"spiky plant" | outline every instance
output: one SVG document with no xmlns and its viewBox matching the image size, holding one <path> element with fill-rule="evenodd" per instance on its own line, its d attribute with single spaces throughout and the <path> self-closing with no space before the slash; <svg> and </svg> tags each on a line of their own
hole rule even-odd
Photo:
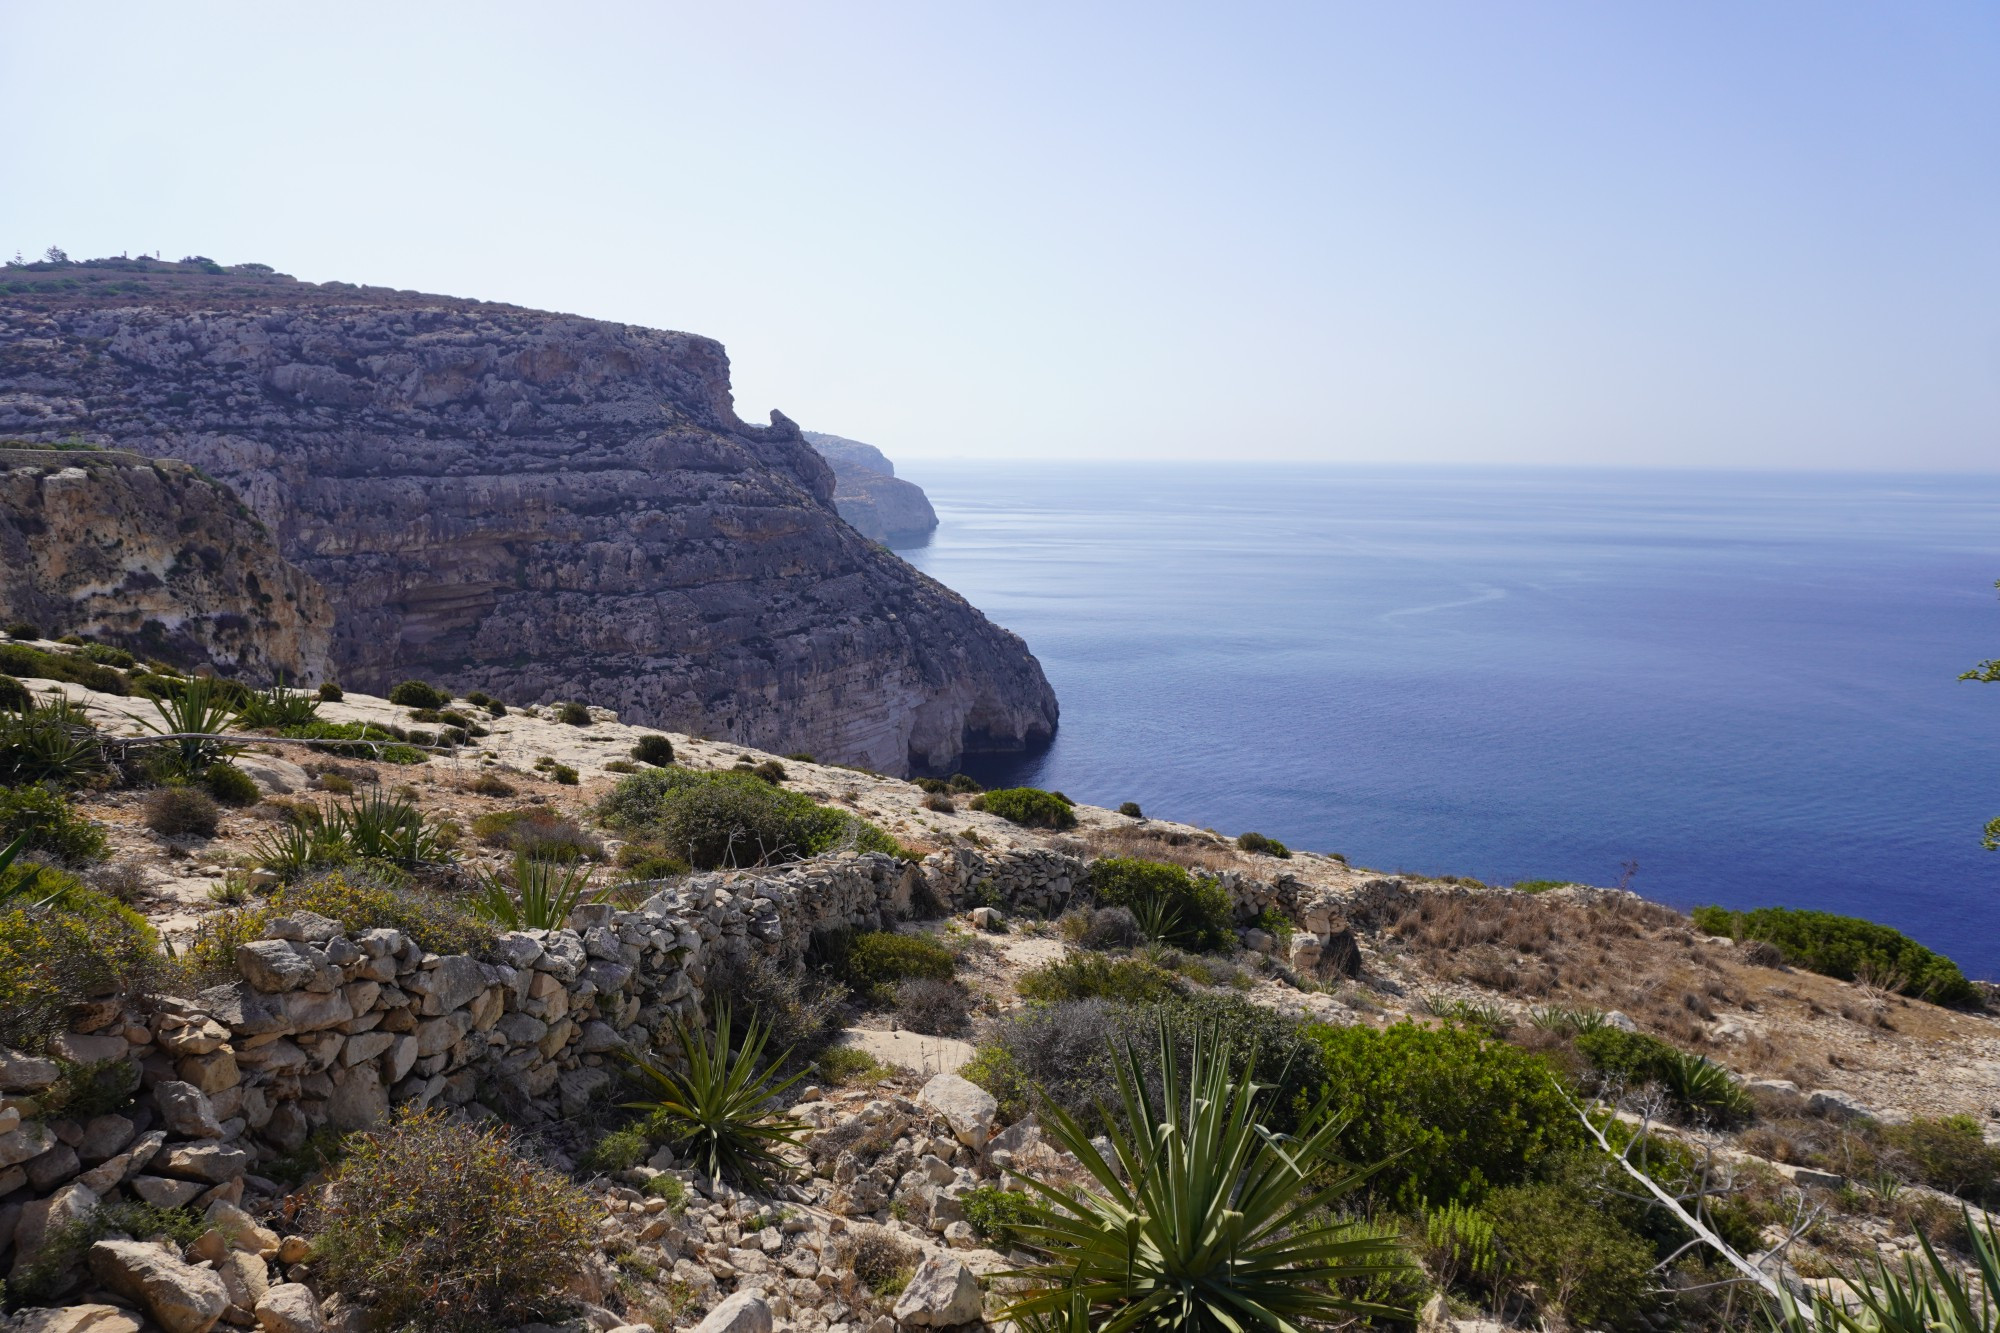
<svg viewBox="0 0 2000 1333">
<path fill-rule="evenodd" d="M 1728 1070 L 1704 1057 L 1677 1050 L 1660 1060 L 1659 1080 L 1670 1095 L 1691 1113 L 1728 1121 L 1747 1115 L 1752 1108 L 1749 1094 Z"/>
<path fill-rule="evenodd" d="M 1099 1333 L 1168 1329 L 1199 1333 L 1298 1333 L 1308 1325 L 1367 1316 L 1409 1321 L 1412 1313 L 1351 1297 L 1340 1286 L 1407 1271 L 1409 1262 L 1392 1239 L 1334 1218 L 1329 1210 L 1370 1174 L 1348 1169 L 1336 1155 L 1341 1124 L 1327 1115 L 1323 1099 L 1293 1136 L 1276 1135 L 1260 1122 L 1269 1090 L 1236 1076 L 1229 1050 L 1210 1034 L 1197 1034 L 1185 1072 L 1165 1023 L 1159 1031 L 1159 1096 L 1148 1091 L 1146 1063 L 1128 1042 L 1114 1068 L 1125 1116 L 1108 1129 L 1111 1152 L 1101 1152 L 1082 1122 L 1045 1098 L 1047 1135 L 1079 1160 L 1092 1183 L 1077 1186 L 1018 1175 L 1031 1194 L 1033 1218 L 1015 1228 L 1043 1259 L 1015 1274 L 1039 1287 L 1007 1310 L 1009 1318 L 1042 1318 L 1050 1328 L 1074 1328 L 1080 1304 Z"/>
<path fill-rule="evenodd" d="M 1149 941 L 1159 943 L 1173 943 L 1180 934 L 1180 914 L 1176 906 L 1161 894 L 1136 899 L 1129 909 L 1142 935 Z"/>
<path fill-rule="evenodd" d="M 281 672 L 270 688 L 254 692 L 241 712 L 239 725 L 256 728 L 279 729 L 294 726 L 306 726 L 318 721 L 320 698 L 318 694 L 288 688 Z"/>
<path fill-rule="evenodd" d="M 379 859 L 407 868 L 448 863 L 454 857 L 437 827 L 426 822 L 420 809 L 412 802 L 384 793 L 378 788 L 365 795 L 356 795 L 327 815 L 326 825 L 353 859 Z"/>
<path fill-rule="evenodd" d="M 253 844 L 252 850 L 260 868 L 274 872 L 287 881 L 297 879 L 315 869 L 341 864 L 350 858 L 345 843 L 317 809 L 309 809 L 296 814 L 293 821 L 283 824 L 259 837 Z"/>
<path fill-rule="evenodd" d="M 0 785 L 12 786 L 48 782 L 71 788 L 85 785 L 108 770 L 100 739 L 84 708 L 59 695 L 42 704 L 0 711 Z"/>
<path fill-rule="evenodd" d="M 760 1071 L 759 1062 L 768 1032 L 754 1015 L 739 1046 L 731 1047 L 731 1007 L 723 1001 L 717 1005 L 712 1028 L 692 1031 L 677 1018 L 673 1026 L 687 1072 L 683 1073 L 646 1057 L 633 1057 L 630 1063 L 658 1096 L 626 1104 L 627 1108 L 648 1112 L 651 1131 L 682 1147 L 697 1167 L 714 1180 L 726 1179 L 750 1188 L 762 1188 L 770 1178 L 789 1169 L 778 1148 L 797 1144 L 807 1125 L 772 1109 L 772 1100 L 805 1076 L 805 1070 L 779 1082 L 774 1072 Z M 772 1062 L 773 1071 L 791 1055 L 788 1050 Z"/>
<path fill-rule="evenodd" d="M 1771 1322 L 1776 1333 L 2000 1333 L 2000 1233 L 1990 1215 L 1975 1227 L 1968 1210 L 1964 1219 L 1979 1280 L 1970 1283 L 1957 1265 L 1941 1257 L 1928 1238 L 1919 1233 L 1922 1257 L 1905 1252 L 1896 1267 L 1878 1258 L 1873 1269 L 1846 1276 L 1856 1305 L 1844 1307 L 1822 1292 L 1807 1306 L 1787 1295 L 1778 1305 Z"/>
<path fill-rule="evenodd" d="M 474 911 L 505 930 L 561 929 L 577 905 L 585 900 L 598 901 L 603 895 L 590 893 L 590 867 L 579 863 L 557 861 L 520 851 L 515 854 L 510 875 L 484 871 L 472 903 Z"/>
<path fill-rule="evenodd" d="M 222 734 L 240 725 L 239 718 L 210 680 L 196 676 L 169 697 L 154 697 L 151 701 L 161 721 L 141 721 L 144 726 L 158 734 L 173 738 L 167 748 L 164 764 L 175 775 L 192 778 L 210 765 L 238 753 L 243 747 L 222 741 Z"/>
</svg>

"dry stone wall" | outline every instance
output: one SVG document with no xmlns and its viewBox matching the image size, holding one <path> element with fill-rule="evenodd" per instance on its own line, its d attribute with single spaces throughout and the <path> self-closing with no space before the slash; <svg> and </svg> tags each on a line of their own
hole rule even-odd
<svg viewBox="0 0 2000 1333">
<path fill-rule="evenodd" d="M 33 1261 L 51 1227 L 114 1198 L 139 1198 L 162 1206 L 234 1204 L 267 1163 L 300 1149 L 319 1129 L 347 1130 L 379 1123 L 397 1105 L 477 1106 L 524 1124 L 577 1113 L 611 1084 L 619 1051 L 644 1046 L 676 1017 L 696 1022 L 710 970 L 721 960 L 760 955 L 788 968 L 800 966 L 814 933 L 848 927 L 871 930 L 908 913 L 922 889 L 952 910 L 975 904 L 1052 917 L 1084 895 L 1088 865 L 1077 857 L 1039 850 L 984 854 L 964 849 L 934 854 L 915 865 L 881 854 L 843 854 L 772 872 L 703 875 L 663 884 L 634 911 L 589 904 L 563 930 L 503 932 L 485 957 L 428 954 L 412 937 L 387 927 L 353 932 L 309 912 L 277 918 L 235 954 L 239 978 L 188 999 L 162 996 L 88 1005 L 46 1058 L 0 1053 L 0 1257 L 16 1272 Z M 40 1101 L 62 1075 L 57 1061 L 138 1065 L 141 1095 L 126 1110 L 85 1119 L 43 1114 Z M 1267 905 L 1295 902 L 1292 887 L 1225 875 L 1245 920 Z"/>
</svg>

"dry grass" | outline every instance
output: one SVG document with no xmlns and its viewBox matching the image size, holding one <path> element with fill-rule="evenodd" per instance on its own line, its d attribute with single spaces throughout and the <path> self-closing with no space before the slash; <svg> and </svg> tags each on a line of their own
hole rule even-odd
<svg viewBox="0 0 2000 1333">
<path fill-rule="evenodd" d="M 1253 858 L 1238 852 L 1232 845 L 1209 835 L 1141 825 L 1127 825 L 1109 828 L 1093 829 L 1072 840 L 1081 844 L 1087 856 L 1123 856 L 1177 864 L 1187 868 L 1216 872 L 1254 870 Z"/>
<path fill-rule="evenodd" d="M 1444 980 L 1464 982 L 1529 1003 L 1580 1006 L 1622 1011 L 1646 1028 L 1684 1046 L 1706 1045 L 1708 1024 L 1721 1008 L 1741 1008 L 1749 995 L 1729 967 L 1679 913 L 1660 905 L 1625 897 L 1529 896 L 1503 893 L 1459 892 L 1422 894 L 1386 921 L 1385 935 L 1426 970 Z"/>
</svg>

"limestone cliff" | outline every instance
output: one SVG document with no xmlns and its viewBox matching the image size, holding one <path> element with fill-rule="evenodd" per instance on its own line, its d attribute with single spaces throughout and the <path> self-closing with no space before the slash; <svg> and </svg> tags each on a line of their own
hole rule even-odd
<svg viewBox="0 0 2000 1333">
<path fill-rule="evenodd" d="M 780 413 L 764 428 L 736 418 L 722 346 L 697 336 L 409 292 L 299 282 L 256 268 L 99 261 L 86 265 L 9 267 L 0 280 L 0 433 L 44 440 L 72 435 L 184 459 L 229 483 L 276 535 L 283 553 L 327 588 L 337 614 L 332 656 L 344 682 L 369 690 L 415 675 L 521 702 L 580 697 L 617 708 L 629 720 L 900 772 L 953 765 L 966 750 L 1021 748 L 1045 741 L 1058 720 L 1055 696 L 1023 642 L 838 519 L 831 469 Z"/>
<path fill-rule="evenodd" d="M 318 680 L 327 670 L 332 611 L 320 585 L 283 560 L 270 534 L 232 493 L 176 459 L 154 461 L 126 453 L 18 448 L 0 440 L 0 622 L 30 621 L 50 635 L 80 633 L 186 666 L 206 664 L 262 682 L 281 672 L 294 681 Z"/>
<path fill-rule="evenodd" d="M 830 464 L 835 478 L 834 501 L 841 517 L 865 536 L 893 547 L 924 544 L 939 521 L 923 489 L 895 476 L 893 464 L 873 445 L 809 430 L 802 435 Z"/>
</svg>

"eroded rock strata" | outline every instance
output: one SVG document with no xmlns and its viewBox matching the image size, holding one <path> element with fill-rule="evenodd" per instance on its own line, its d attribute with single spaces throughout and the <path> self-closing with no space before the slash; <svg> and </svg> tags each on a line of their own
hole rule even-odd
<svg viewBox="0 0 2000 1333">
<path fill-rule="evenodd" d="M 227 482 L 276 535 L 283 553 L 326 588 L 338 613 L 331 656 L 346 683 L 373 690 L 414 675 L 525 702 L 584 697 L 644 723 L 896 771 L 952 766 L 966 750 L 1006 750 L 1042 743 L 1056 726 L 1057 702 L 1028 648 L 949 590 L 875 546 L 835 515 L 833 472 L 780 413 L 761 428 L 735 416 L 723 347 L 708 338 L 456 299 L 292 280 L 265 272 L 109 262 L 0 292 L 0 435 L 47 441 L 74 435 L 190 462 Z"/>
</svg>

